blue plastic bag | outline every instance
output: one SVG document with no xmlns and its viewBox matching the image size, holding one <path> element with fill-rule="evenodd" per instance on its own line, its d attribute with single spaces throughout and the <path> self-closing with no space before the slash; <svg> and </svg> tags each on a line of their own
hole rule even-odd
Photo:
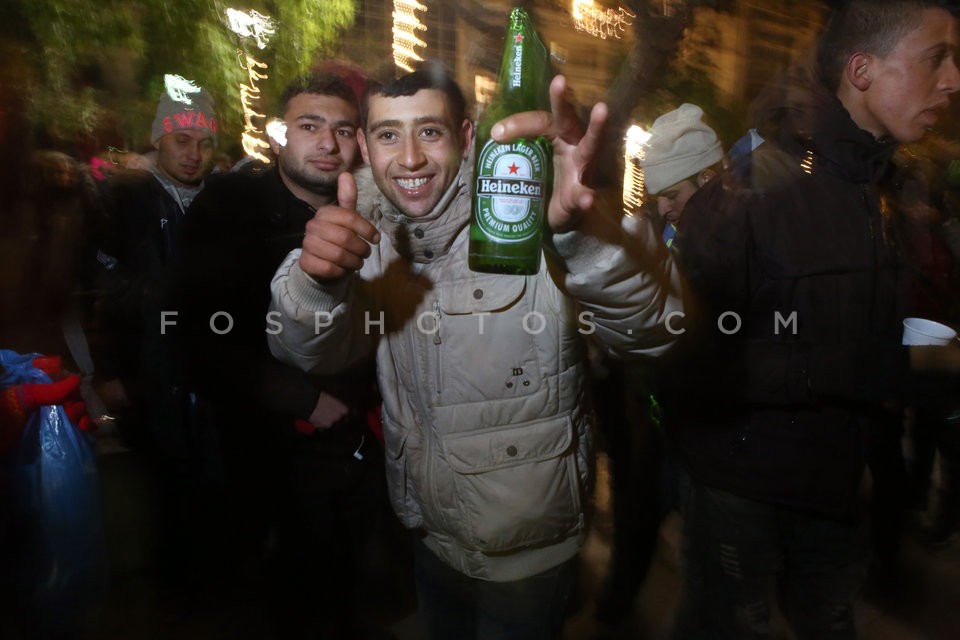
<svg viewBox="0 0 960 640">
<path fill-rule="evenodd" d="M 93 445 L 69 420 L 61 406 L 43 406 L 31 413 L 18 445 L 2 460 L 4 529 L 9 547 L 4 550 L 11 567 L 16 593 L 28 626 L 40 637 L 55 634 L 72 627 L 103 593 L 106 573 L 104 534 L 101 512 L 99 479 Z M 0 350 L 0 388 L 27 382 L 50 383 L 48 375 L 32 366 L 33 354 L 22 355 L 8 350 Z"/>
</svg>

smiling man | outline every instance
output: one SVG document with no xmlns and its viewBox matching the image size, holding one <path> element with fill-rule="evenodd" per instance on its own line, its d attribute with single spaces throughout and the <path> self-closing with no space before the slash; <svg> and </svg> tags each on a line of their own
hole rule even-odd
<svg viewBox="0 0 960 640">
<path fill-rule="evenodd" d="M 917 141 L 934 123 L 960 85 L 956 57 L 959 36 L 954 3 L 925 0 L 852 0 L 835 10 L 821 35 L 815 59 L 796 66 L 770 86 L 754 107 L 754 126 L 766 141 L 688 199 L 679 227 L 679 259 L 698 313 L 687 327 L 673 401 L 667 403 L 689 477 L 682 494 L 687 599 L 678 616 L 681 638 L 769 637 L 771 604 L 777 597 L 798 638 L 854 638 L 854 601 L 864 581 L 870 549 L 867 517 L 871 478 L 865 462 L 883 457 L 883 446 L 900 447 L 879 437 L 902 418 L 895 408 L 909 389 L 910 368 L 932 371 L 926 358 L 935 357 L 942 372 L 957 372 L 958 347 L 903 347 L 897 307 L 897 266 L 888 226 L 889 193 L 902 179 L 890 162 L 898 142 Z M 737 327 L 720 332 L 716 319 L 723 313 Z"/>
<path fill-rule="evenodd" d="M 595 106 L 585 135 L 564 97 L 565 81 L 558 76 L 551 86 L 553 113 L 537 112 L 513 117 L 492 129 L 497 139 L 546 135 L 553 141 L 556 179 L 547 218 L 551 231 L 541 273 L 523 277 L 473 273 L 466 266 L 472 183 L 470 154 L 473 130 L 459 86 L 444 72 L 430 66 L 367 92 L 359 146 L 370 167 L 340 178 L 338 206 L 321 207 L 308 225 L 301 251 L 292 252 L 273 278 L 274 304 L 281 327 L 270 335 L 271 349 L 278 357 L 315 373 L 333 373 L 376 355 L 383 410 L 388 485 L 394 510 L 404 525 L 414 532 L 418 598 L 430 638 L 557 638 L 560 633 L 576 574 L 576 554 L 585 538 L 591 449 L 590 412 L 585 402 L 586 351 L 579 316 L 612 348 L 627 354 L 659 355 L 673 341 L 662 322 L 679 304 L 672 261 L 647 220 L 641 222 L 629 243 L 617 221 L 593 205 L 597 194 L 580 180 L 594 158 L 606 113 L 604 105 Z"/>
<path fill-rule="evenodd" d="M 466 157 L 473 134 L 472 123 L 463 115 L 464 105 L 459 99 L 446 99 L 441 89 L 424 89 L 402 99 L 385 100 L 379 97 L 374 99 L 374 109 L 367 112 L 367 125 L 360 135 L 361 151 L 370 164 L 375 181 L 386 198 L 400 207 L 404 214 L 411 218 L 421 218 L 433 211 L 460 169 L 461 161 Z"/>
</svg>

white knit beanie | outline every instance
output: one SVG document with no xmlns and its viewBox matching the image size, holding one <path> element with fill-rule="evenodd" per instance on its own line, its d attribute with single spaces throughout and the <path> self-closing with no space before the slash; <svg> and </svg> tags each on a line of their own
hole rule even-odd
<svg viewBox="0 0 960 640">
<path fill-rule="evenodd" d="M 657 118 L 650 129 L 650 138 L 644 146 L 644 152 L 638 160 L 640 166 L 643 170 L 647 192 L 652 195 L 695 175 L 722 160 L 723 150 L 715 132 L 702 121 L 703 111 L 696 105 L 685 103 L 678 108 Z"/>
</svg>

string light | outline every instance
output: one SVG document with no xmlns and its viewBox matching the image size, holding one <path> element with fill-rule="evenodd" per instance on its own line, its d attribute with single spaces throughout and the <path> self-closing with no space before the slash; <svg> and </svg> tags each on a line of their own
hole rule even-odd
<svg viewBox="0 0 960 640">
<path fill-rule="evenodd" d="M 637 125 L 633 125 L 628 128 L 625 138 L 625 168 L 623 184 L 623 197 L 624 209 L 627 215 L 633 215 L 640 210 L 643 205 L 644 181 L 643 173 L 639 166 L 639 161 L 644 157 L 645 145 L 652 135 Z"/>
<path fill-rule="evenodd" d="M 200 92 L 201 88 L 192 81 L 186 79 L 181 76 L 173 74 L 164 74 L 164 83 L 167 94 L 173 100 L 190 106 L 193 102 L 189 95 Z"/>
<path fill-rule="evenodd" d="M 240 83 L 240 97 L 244 122 L 244 129 L 241 136 L 242 147 L 247 155 L 265 163 L 270 163 L 270 158 L 260 151 L 268 149 L 271 145 L 260 136 L 263 132 L 254 122 L 254 118 L 266 118 L 265 114 L 258 112 L 256 105 L 262 95 L 256 81 L 268 78 L 267 74 L 261 71 L 268 68 L 267 64 L 256 59 L 241 49 L 238 49 L 238 57 L 243 60 L 241 67 L 247 70 L 248 83 Z M 271 36 L 276 33 L 276 26 L 272 18 L 253 10 L 245 13 L 228 7 L 225 12 L 230 30 L 242 38 L 252 38 L 260 50 L 265 48 Z"/>
<path fill-rule="evenodd" d="M 268 136 L 279 144 L 280 146 L 285 147 L 287 143 L 286 133 L 287 131 L 287 126 L 285 122 L 278 118 L 273 118 L 266 124 L 266 132 Z"/>
<path fill-rule="evenodd" d="M 270 158 L 259 151 L 261 149 L 269 149 L 269 143 L 263 140 L 258 134 L 264 132 L 253 123 L 253 118 L 265 118 L 266 115 L 255 110 L 255 103 L 259 101 L 261 92 L 255 81 L 261 79 L 267 79 L 267 75 L 258 71 L 258 69 L 266 69 L 268 65 L 258 61 L 249 55 L 238 50 L 238 54 L 243 55 L 245 59 L 244 67 L 248 72 L 249 84 L 240 83 L 240 95 L 244 118 L 244 128 L 241 138 L 243 148 L 247 155 L 266 163 L 270 163 Z"/>
<path fill-rule="evenodd" d="M 413 71 L 412 62 L 424 60 L 417 52 L 416 48 L 424 48 L 428 45 L 416 35 L 418 31 L 426 31 L 427 27 L 417 18 L 416 11 L 427 12 L 427 7 L 414 0 L 394 0 L 393 23 L 393 53 L 395 64 L 406 71 Z"/>
<path fill-rule="evenodd" d="M 263 15 L 254 10 L 250 10 L 246 13 L 228 7 L 225 11 L 230 29 L 240 37 L 249 37 L 254 39 L 259 49 L 264 49 L 270 37 L 276 33 L 276 25 L 270 16 Z"/>
<path fill-rule="evenodd" d="M 803 159 L 800 164 L 802 170 L 808 175 L 812 175 L 813 171 L 814 159 L 814 154 L 812 150 L 808 149 Z"/>
<path fill-rule="evenodd" d="M 629 20 L 637 16 L 619 6 L 617 10 L 600 8 L 591 0 L 573 0 L 571 13 L 577 30 L 582 31 L 599 38 L 605 39 L 611 36 L 620 39 L 620 33 L 625 31 L 625 27 L 633 23 Z"/>
</svg>

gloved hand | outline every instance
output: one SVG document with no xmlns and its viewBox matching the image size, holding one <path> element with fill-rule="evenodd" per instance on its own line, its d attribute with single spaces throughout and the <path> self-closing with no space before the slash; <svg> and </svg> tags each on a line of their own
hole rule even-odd
<svg viewBox="0 0 960 640">
<path fill-rule="evenodd" d="M 10 450 L 16 443 L 25 426 L 31 412 L 42 406 L 62 404 L 69 420 L 82 431 L 91 430 L 91 423 L 86 413 L 84 404 L 77 393 L 81 380 L 78 375 L 69 375 L 48 383 L 23 383 L 0 389 L 0 454 Z M 52 372 L 48 366 L 48 359 L 35 358 L 34 366 L 43 370 L 53 377 L 63 372 Z"/>
</svg>

